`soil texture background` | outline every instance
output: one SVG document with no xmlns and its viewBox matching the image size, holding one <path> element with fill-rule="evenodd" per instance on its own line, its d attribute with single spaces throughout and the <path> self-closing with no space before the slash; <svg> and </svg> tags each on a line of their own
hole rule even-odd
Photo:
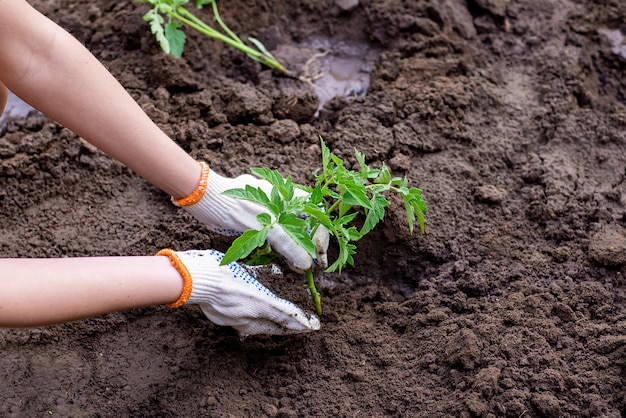
<svg viewBox="0 0 626 418">
<path fill-rule="evenodd" d="M 259 166 L 277 169 L 304 184 L 320 162 L 320 134 L 335 153 L 354 166 L 353 148 L 359 148 L 374 167 L 385 161 L 393 171 L 423 190 L 428 207 L 426 235 L 409 235 L 401 202 L 394 200 L 384 222 L 360 243 L 353 268 L 325 276 L 319 285 L 325 310 L 320 331 L 306 336 L 239 338 L 234 330 L 212 325 L 194 305 L 182 308 L 150 307 L 51 327 L 0 330 L 0 416 L 7 417 L 617 417 L 626 416 L 626 57 L 607 33 L 626 35 L 626 3 L 620 0 L 362 0 L 353 2 L 324 0 L 232 0 L 219 2 L 222 17 L 239 35 L 255 35 L 276 51 L 319 37 L 366 43 L 379 50 L 366 97 L 332 99 L 316 116 L 317 99 L 309 86 L 282 79 L 231 48 L 187 30 L 188 44 L 181 60 L 162 54 L 142 18 L 149 6 L 131 1 L 32 0 L 35 7 L 77 37 L 107 66 L 158 125 L 194 156 L 224 175 L 234 176 Z M 0 256 L 5 257 L 58 257 L 153 254 L 160 249 L 227 248 L 231 240 L 212 234 L 170 202 L 167 196 L 57 123 L 36 115 L 10 122 L 0 136 Z M 284 277 L 263 280 L 277 293 L 309 309 L 311 305 L 300 276 L 283 267 Z M 209 9 L 197 13 L 210 22 Z"/>
</svg>

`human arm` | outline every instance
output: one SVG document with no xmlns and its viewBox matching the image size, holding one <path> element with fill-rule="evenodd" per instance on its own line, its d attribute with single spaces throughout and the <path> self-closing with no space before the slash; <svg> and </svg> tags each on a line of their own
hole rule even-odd
<svg viewBox="0 0 626 418">
<path fill-rule="evenodd" d="M 201 174 L 197 162 L 167 136 L 145 113 L 107 69 L 77 40 L 56 24 L 33 8 L 25 0 L 0 0 L 0 81 L 19 97 L 51 118 L 55 120 L 133 170 L 148 181 L 176 198 L 184 197 L 193 191 Z"/>
<path fill-rule="evenodd" d="M 0 115 L 3 113 L 8 99 L 8 94 L 9 92 L 7 88 L 0 81 Z"/>
<path fill-rule="evenodd" d="M 166 304 L 177 300 L 182 291 L 183 285 L 180 275 L 165 257 L 148 256 L 138 257 L 90 257 L 35 259 L 22 258 L 18 259 L 8 258 L 0 259 L 0 327 L 20 327 L 45 325 L 87 318 L 112 312 L 159 304 Z"/>
<path fill-rule="evenodd" d="M 198 304 L 206 316 L 215 324 L 235 327 L 242 335 L 261 334 L 285 334 L 307 332 L 319 329 L 319 319 L 306 313 L 290 302 L 276 296 L 236 263 L 225 266 L 219 266 L 223 254 L 213 250 L 178 252 L 163 250 L 156 256 L 55 258 L 51 259 L 0 259 L 0 327 L 21 327 L 46 325 L 82 319 L 107 313 L 160 304 L 178 307 L 187 304 Z"/>
</svg>

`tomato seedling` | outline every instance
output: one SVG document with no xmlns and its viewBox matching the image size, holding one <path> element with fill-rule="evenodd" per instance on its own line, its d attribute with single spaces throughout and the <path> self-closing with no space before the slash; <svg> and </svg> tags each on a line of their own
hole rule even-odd
<svg viewBox="0 0 626 418">
<path fill-rule="evenodd" d="M 271 251 L 266 243 L 267 233 L 276 225 L 281 226 L 287 234 L 315 259 L 316 247 L 313 239 L 318 228 L 325 227 L 337 242 L 339 250 L 337 259 L 327 268 L 326 272 L 340 271 L 347 265 L 354 265 L 355 243 L 371 231 L 384 218 L 385 208 L 391 204 L 384 195 L 388 192 L 397 192 L 402 198 L 405 206 L 409 230 L 412 235 L 416 221 L 423 234 L 425 227 L 425 214 L 427 207 L 420 189 L 409 186 L 406 178 L 393 177 L 385 164 L 379 169 L 371 168 L 367 165 L 365 155 L 355 149 L 355 156 L 359 165 L 359 171 L 349 170 L 342 160 L 331 152 L 321 137 L 322 167 L 314 176 L 315 182 L 313 187 L 295 184 L 291 177 L 284 178 L 278 171 L 265 168 L 252 168 L 250 172 L 273 185 L 269 196 L 260 188 L 248 186 L 243 189 L 233 189 L 225 191 L 225 195 L 258 203 L 266 208 L 269 212 L 258 214 L 257 219 L 263 228 L 256 230 L 247 230 L 235 240 L 225 254 L 222 264 L 244 259 L 257 250 L 252 259 L 259 261 L 265 259 Z M 315 287 L 312 268 L 305 272 L 317 314 L 322 314 L 320 296 Z M 364 215 L 364 220 L 357 222 L 359 214 Z M 298 188 L 307 193 L 295 193 Z"/>
<path fill-rule="evenodd" d="M 151 4 L 153 8 L 144 15 L 143 19 L 149 23 L 151 31 L 161 47 L 163 51 L 177 57 L 182 56 L 186 40 L 186 36 L 181 27 L 186 25 L 209 37 L 219 40 L 243 52 L 251 58 L 286 75 L 291 75 L 288 71 L 266 48 L 258 39 L 249 36 L 248 40 L 252 46 L 245 43 L 225 24 L 221 18 L 217 7 L 216 0 L 196 0 L 195 5 L 199 10 L 206 5 L 211 5 L 214 19 L 222 30 L 223 33 L 207 24 L 184 7 L 190 0 L 137 0 L 138 2 Z"/>
</svg>

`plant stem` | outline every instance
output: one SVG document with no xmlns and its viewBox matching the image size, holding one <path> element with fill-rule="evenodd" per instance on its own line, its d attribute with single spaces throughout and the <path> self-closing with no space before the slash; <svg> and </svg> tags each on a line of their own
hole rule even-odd
<svg viewBox="0 0 626 418">
<path fill-rule="evenodd" d="M 306 280 L 307 282 L 307 286 L 310 290 L 311 294 L 317 314 L 322 316 L 321 299 L 320 295 L 315 286 L 313 275 L 313 269 L 311 268 L 305 271 Z"/>
<path fill-rule="evenodd" d="M 233 32 L 230 29 L 222 20 L 217 7 L 217 3 L 218 2 L 214 1 L 211 3 L 213 14 L 214 14 L 214 18 L 219 25 L 224 31 L 229 36 L 233 39 L 243 44 L 243 43 L 239 37 Z"/>
<path fill-rule="evenodd" d="M 284 66 L 274 59 L 268 57 L 261 52 L 244 44 L 238 37 L 233 38 L 226 36 L 209 26 L 183 7 L 180 7 L 175 10 L 169 7 L 165 7 L 159 6 L 160 10 L 178 20 L 182 23 L 208 36 L 221 41 L 245 53 L 250 57 L 262 63 L 287 75 L 289 75 L 288 71 Z"/>
</svg>

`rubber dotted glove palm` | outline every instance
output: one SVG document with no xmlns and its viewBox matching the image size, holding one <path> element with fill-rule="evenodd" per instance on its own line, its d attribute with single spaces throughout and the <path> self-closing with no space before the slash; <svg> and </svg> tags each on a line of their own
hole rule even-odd
<svg viewBox="0 0 626 418">
<path fill-rule="evenodd" d="M 197 188 L 192 194 L 182 199 L 177 200 L 173 199 L 173 203 L 183 208 L 213 231 L 223 235 L 232 236 L 239 235 L 249 229 L 262 229 L 261 225 L 257 219 L 257 215 L 262 212 L 269 213 L 263 206 L 253 202 L 231 198 L 222 194 L 226 190 L 243 188 L 247 185 L 264 190 L 269 195 L 273 186 L 267 181 L 245 174 L 232 179 L 222 176 L 210 169 L 206 163 L 200 163 L 202 170 L 202 175 Z M 293 241 L 285 231 L 279 226 L 275 226 L 269 231 L 267 239 L 273 250 L 285 257 L 291 266 L 298 270 L 306 270 L 312 267 L 313 260 L 306 250 Z M 317 262 L 322 269 L 327 267 L 327 252 L 329 241 L 328 231 L 320 226 L 313 238 L 317 254 Z M 303 190 L 297 190 L 303 196 L 307 194 Z"/>
<path fill-rule="evenodd" d="M 180 299 L 168 306 L 179 307 L 186 303 L 198 304 L 208 319 L 217 325 L 230 326 L 238 330 L 241 336 L 261 334 L 281 335 L 310 332 L 320 329 L 320 321 L 316 316 L 305 312 L 294 304 L 278 297 L 235 262 L 225 266 L 219 266 L 224 254 L 214 250 L 197 250 L 178 252 L 168 249 L 160 250 L 157 255 L 168 256 L 172 264 L 182 276 L 184 285 Z"/>
</svg>

